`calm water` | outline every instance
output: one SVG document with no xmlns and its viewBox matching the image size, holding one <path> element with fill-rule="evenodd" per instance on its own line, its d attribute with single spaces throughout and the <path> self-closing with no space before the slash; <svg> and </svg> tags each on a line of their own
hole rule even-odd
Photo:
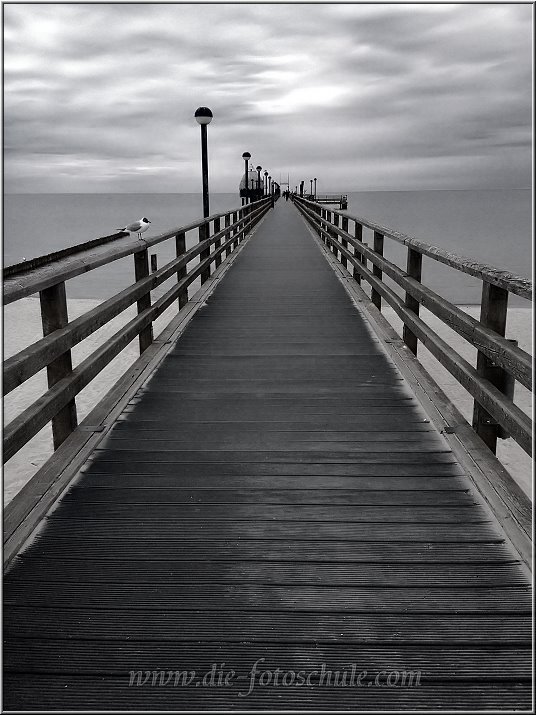
<svg viewBox="0 0 536 715">
<path fill-rule="evenodd" d="M 454 252 L 526 277 L 531 277 L 532 226 L 532 208 L 531 191 L 522 189 L 491 191 L 369 192 L 349 194 L 348 213 L 368 218 Z M 4 264 L 8 265 L 113 232 L 116 228 L 145 215 L 152 221 L 151 234 L 186 224 L 199 218 L 202 212 L 201 196 L 193 194 L 19 194 L 4 196 Z M 132 258 L 127 258 L 67 283 L 70 297 L 106 298 L 132 282 Z M 476 279 L 446 268 L 425 257 L 423 267 L 423 282 L 458 304 L 479 303 L 481 285 Z M 234 193 L 211 195 L 211 213 L 239 207 L 240 199 Z M 405 266 L 405 249 L 386 239 L 386 256 Z M 159 266 L 173 257 L 173 246 L 151 249 L 159 254 Z M 188 246 L 193 245 L 197 238 L 192 231 L 188 236 Z M 526 301 L 513 299 L 512 304 L 527 305 Z M 364 240 L 371 243 L 372 237 L 365 231 Z"/>
</svg>

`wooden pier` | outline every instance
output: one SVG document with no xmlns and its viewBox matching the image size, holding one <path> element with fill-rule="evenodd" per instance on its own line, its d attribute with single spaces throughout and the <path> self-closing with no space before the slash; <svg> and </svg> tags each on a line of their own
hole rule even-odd
<svg viewBox="0 0 536 715">
<path fill-rule="evenodd" d="M 138 300 L 160 277 L 177 272 L 179 281 L 164 302 L 182 297 L 181 310 L 157 341 L 146 330 L 164 303 L 141 302 L 133 336 L 145 329 L 146 341 L 139 364 L 92 414 L 63 439 L 51 461 L 7 508 L 4 598 L 4 708 L 8 710 L 251 710 L 381 710 L 526 709 L 531 708 L 530 504 L 483 442 L 431 385 L 413 352 L 382 321 L 377 297 L 368 298 L 346 267 L 361 279 L 382 277 L 366 268 L 372 249 L 349 243 L 364 237 L 312 202 L 296 200 L 298 204 L 263 201 L 139 245 L 125 238 L 98 248 L 99 256 L 146 252 L 151 242 L 177 238 L 177 260 L 151 276 L 141 274 L 121 305 Z M 6 365 L 8 389 L 53 356 L 66 352 L 84 332 L 84 324 L 69 327 Z M 54 410 L 41 404 L 5 432 L 9 454 Z M 51 287 L 33 272 L 6 279 L 6 293 L 14 298 Z M 74 400 L 75 388 L 62 392 L 70 378 L 56 383 L 54 409 Z M 187 302 L 186 287 L 202 273 L 205 280 L 194 301 Z M 184 232 L 198 228 L 201 243 L 185 253 Z M 66 257 L 61 276 L 68 280 L 78 258 Z M 511 410 L 506 425 L 521 437 Z M 201 263 L 186 274 L 188 262 L 201 254 Z M 299 212 L 315 226 L 316 238 Z M 516 378 L 527 379 L 521 366 Z"/>
</svg>

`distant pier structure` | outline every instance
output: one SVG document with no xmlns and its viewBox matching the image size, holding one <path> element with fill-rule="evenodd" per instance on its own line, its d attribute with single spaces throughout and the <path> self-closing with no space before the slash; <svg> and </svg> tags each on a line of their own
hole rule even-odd
<svg viewBox="0 0 536 715">
<path fill-rule="evenodd" d="M 263 180 L 263 176 L 259 170 L 251 169 L 247 173 L 247 183 L 246 180 L 246 172 L 244 172 L 239 185 L 239 195 L 247 203 L 252 203 L 260 200 L 269 195 L 274 194 L 275 198 L 278 198 L 280 194 L 280 185 L 274 181 L 267 182 Z"/>
<path fill-rule="evenodd" d="M 313 200 L 317 203 L 322 204 L 339 205 L 339 210 L 346 210 L 348 207 L 348 199 L 347 195 L 343 194 L 325 194 L 323 195 L 318 195 L 313 198 L 312 196 L 310 200 Z"/>
</svg>

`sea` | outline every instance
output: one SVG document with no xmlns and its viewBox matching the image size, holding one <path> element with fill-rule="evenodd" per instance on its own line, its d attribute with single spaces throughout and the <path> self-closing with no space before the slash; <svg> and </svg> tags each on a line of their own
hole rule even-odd
<svg viewBox="0 0 536 715">
<path fill-rule="evenodd" d="M 527 278 L 532 278 L 532 194 L 530 189 L 509 190 L 377 191 L 348 193 L 348 214 L 369 219 L 455 253 Z M 200 194 L 8 194 L 4 195 L 4 220 L 3 263 L 8 265 L 110 234 L 130 222 L 145 216 L 151 220 L 149 236 L 185 225 L 202 216 L 202 202 Z M 129 257 L 69 281 L 67 287 L 69 297 L 105 299 L 129 285 L 133 279 L 133 261 Z M 425 257 L 423 263 L 423 283 L 458 305 L 472 305 L 480 303 L 482 283 L 475 278 L 451 269 Z M 235 192 L 211 194 L 210 214 L 238 208 L 240 200 Z M 385 256 L 404 268 L 406 257 L 406 248 L 386 238 Z M 158 266 L 174 257 L 173 240 L 150 250 L 158 255 Z M 511 296 L 511 306 L 531 307 L 526 300 Z M 187 233 L 187 247 L 194 245 L 198 239 L 196 231 Z M 372 244 L 372 232 L 364 231 L 364 240 Z"/>
</svg>

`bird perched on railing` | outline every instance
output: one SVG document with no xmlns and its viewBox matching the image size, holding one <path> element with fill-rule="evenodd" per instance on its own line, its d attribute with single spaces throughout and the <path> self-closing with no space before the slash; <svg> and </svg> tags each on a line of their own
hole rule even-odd
<svg viewBox="0 0 536 715">
<path fill-rule="evenodd" d="M 131 223 L 124 227 L 116 230 L 124 232 L 135 233 L 141 241 L 141 234 L 147 230 L 150 223 L 151 223 L 145 216 L 138 221 Z"/>
</svg>

